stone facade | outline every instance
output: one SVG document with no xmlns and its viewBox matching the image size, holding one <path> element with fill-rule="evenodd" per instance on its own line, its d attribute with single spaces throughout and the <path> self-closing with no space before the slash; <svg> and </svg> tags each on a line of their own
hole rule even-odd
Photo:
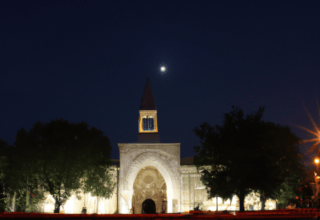
<svg viewBox="0 0 320 220">
<path fill-rule="evenodd" d="M 119 213 L 132 213 L 132 208 L 134 209 L 132 202 L 133 193 L 134 193 L 133 185 L 139 171 L 146 167 L 152 167 L 158 170 L 158 171 L 162 176 L 166 183 L 167 199 L 166 203 L 167 205 L 166 209 L 168 213 L 180 211 L 180 169 L 180 144 L 146 143 L 135 143 L 133 144 L 119 144 L 120 158 L 119 187 Z"/>
<path fill-rule="evenodd" d="M 120 152 L 120 161 L 122 160 L 124 165 L 120 162 L 120 167 L 116 166 L 111 167 L 113 178 L 117 184 L 111 197 L 109 198 L 98 198 L 87 194 L 81 193 L 78 195 L 73 194 L 70 198 L 61 208 L 62 213 L 80 213 L 85 206 L 88 214 L 96 213 L 101 214 L 128 213 L 141 213 L 141 205 L 144 200 L 150 198 L 155 201 L 157 213 L 166 212 L 166 213 L 187 212 L 199 206 L 200 210 L 207 211 L 224 210 L 235 211 L 239 210 L 239 201 L 236 195 L 232 199 L 224 200 L 221 198 L 208 198 L 207 190 L 200 180 L 201 176 L 195 165 L 180 165 L 180 157 L 179 144 L 119 144 Z M 246 196 L 245 203 L 245 210 L 261 210 L 261 203 L 258 194 L 253 192 Z M 47 192 L 46 199 L 37 205 L 38 212 L 53 213 L 55 200 Z M 269 199 L 266 203 L 267 210 L 276 208 L 276 202 Z"/>
<path fill-rule="evenodd" d="M 117 212 L 118 206 L 117 208 L 118 180 L 118 172 L 119 166 L 110 166 L 109 172 L 112 176 L 113 183 L 116 184 L 113 192 L 110 198 L 100 198 L 93 196 L 89 193 L 86 194 L 82 192 L 78 194 L 72 193 L 70 197 L 65 204 L 61 205 L 60 210 L 61 213 L 74 214 L 83 212 L 82 211 L 84 207 L 88 214 L 94 213 L 101 214 L 105 214 L 109 213 L 112 214 Z M 45 198 L 40 203 L 36 205 L 37 212 L 46 213 L 53 213 L 54 209 L 55 202 L 54 198 L 49 194 L 51 193 L 45 192 Z"/>
<path fill-rule="evenodd" d="M 233 196 L 233 198 L 225 200 L 219 197 L 209 199 L 206 187 L 203 184 L 201 180 L 201 175 L 197 169 L 197 167 L 193 165 L 180 165 L 181 177 L 181 212 L 187 212 L 193 210 L 197 207 L 204 211 L 214 211 L 218 210 L 223 211 L 223 210 L 236 211 L 240 209 L 239 204 L 239 200 L 237 196 Z M 260 210 L 261 206 L 260 197 L 258 193 L 253 192 L 246 196 L 245 201 L 245 210 Z M 276 209 L 276 204 L 275 200 L 267 199 L 265 209 L 268 210 Z"/>
</svg>

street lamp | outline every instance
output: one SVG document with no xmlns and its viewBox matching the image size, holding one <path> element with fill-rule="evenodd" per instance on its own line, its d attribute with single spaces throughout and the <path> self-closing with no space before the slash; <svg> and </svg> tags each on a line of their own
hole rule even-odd
<svg viewBox="0 0 320 220">
<path fill-rule="evenodd" d="M 318 199 L 319 191 L 319 178 L 318 165 L 320 161 L 319 158 L 315 158 L 314 161 L 316 163 L 317 167 L 317 175 L 315 177 L 316 194 L 315 194 L 317 202 L 318 204 L 318 201 L 319 197 Z"/>
<path fill-rule="evenodd" d="M 317 175 L 319 175 L 318 166 L 319 162 L 319 158 L 315 158 L 314 162 L 316 163 L 317 167 Z"/>
</svg>

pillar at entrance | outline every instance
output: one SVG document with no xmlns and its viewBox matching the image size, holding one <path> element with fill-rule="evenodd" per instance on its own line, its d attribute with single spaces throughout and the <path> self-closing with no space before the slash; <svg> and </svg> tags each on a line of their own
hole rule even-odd
<svg viewBox="0 0 320 220">
<path fill-rule="evenodd" d="M 166 188 L 167 200 L 165 204 L 167 205 L 166 209 L 167 213 L 180 212 L 180 143 L 174 143 L 170 144 L 164 143 L 134 143 L 132 144 L 118 144 L 120 153 L 119 189 L 119 199 L 118 203 L 119 207 L 119 212 L 124 214 L 132 212 L 132 208 L 135 201 L 132 200 L 133 196 L 136 196 L 134 187 L 137 176 L 144 172 L 139 172 L 144 169 L 149 170 L 149 175 L 145 175 L 146 179 L 143 181 L 154 183 L 151 179 L 155 178 L 150 170 L 154 170 L 154 174 L 158 172 L 163 178 Z M 151 195 L 143 195 L 151 197 L 153 192 L 157 192 L 157 184 L 150 185 L 148 186 L 156 189 L 151 190 L 145 190 L 144 193 L 148 193 Z M 143 185 L 144 183 L 140 182 L 144 187 L 148 187 L 147 185 Z M 161 210 L 160 207 L 157 211 Z"/>
</svg>

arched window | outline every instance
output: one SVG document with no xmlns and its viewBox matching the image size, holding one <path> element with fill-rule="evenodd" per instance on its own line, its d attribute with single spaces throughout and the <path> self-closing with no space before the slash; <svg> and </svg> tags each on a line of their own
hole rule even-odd
<svg viewBox="0 0 320 220">
<path fill-rule="evenodd" d="M 149 118 L 149 130 L 154 130 L 154 123 L 153 118 Z"/>
<path fill-rule="evenodd" d="M 147 130 L 148 129 L 147 122 L 147 118 L 143 118 L 143 130 Z"/>
<path fill-rule="evenodd" d="M 143 130 L 150 130 L 150 131 L 154 130 L 154 119 L 152 118 L 143 118 L 142 122 L 143 124 Z"/>
</svg>

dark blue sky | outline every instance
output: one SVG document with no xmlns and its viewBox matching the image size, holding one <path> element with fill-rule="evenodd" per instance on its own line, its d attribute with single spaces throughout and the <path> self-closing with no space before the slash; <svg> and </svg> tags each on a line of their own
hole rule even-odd
<svg viewBox="0 0 320 220">
<path fill-rule="evenodd" d="M 260 105 L 266 107 L 264 119 L 283 125 L 289 125 L 300 138 L 310 138 L 307 133 L 296 127 L 298 125 L 312 129 L 312 125 L 304 109 L 304 104 L 318 123 L 319 119 L 317 103 L 320 91 L 320 1 L 171 1 L 57 1 L 0 1 L 0 66 L 1 80 L 0 95 L 0 136 L 13 145 L 16 132 L 22 127 L 30 129 L 36 121 L 48 122 L 53 119 L 62 118 L 75 122 L 86 121 L 89 125 L 99 128 L 110 138 L 113 147 L 112 158 L 118 158 L 118 143 L 131 143 L 137 141 L 138 124 L 138 110 L 147 76 L 148 74 L 158 110 L 159 130 L 161 141 L 166 143 L 175 142 L 181 143 L 181 157 L 193 156 L 193 145 L 199 145 L 199 140 L 191 130 L 206 120 L 212 125 L 221 123 L 223 114 L 230 111 L 232 105 L 239 105 L 247 114 L 256 111 Z M 166 64 L 168 71 L 163 76 L 159 70 L 160 64 Z M 304 152 L 308 145 L 303 145 L 300 149 Z"/>
</svg>

